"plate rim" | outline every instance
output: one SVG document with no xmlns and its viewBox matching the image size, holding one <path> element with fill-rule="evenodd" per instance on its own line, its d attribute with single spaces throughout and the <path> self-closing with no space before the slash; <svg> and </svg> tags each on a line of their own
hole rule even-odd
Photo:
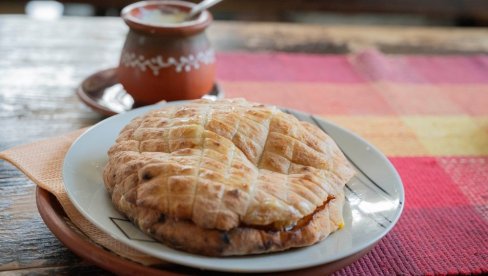
<svg viewBox="0 0 488 276">
<path fill-rule="evenodd" d="M 361 141 L 366 144 L 375 151 L 393 174 L 398 184 L 398 194 L 400 202 L 392 222 L 382 231 L 381 235 L 368 241 L 360 247 L 355 250 L 338 255 L 338 257 L 326 263 L 318 261 L 307 264 L 297 265 L 292 268 L 252 269 L 234 269 L 220 268 L 213 265 L 207 265 L 204 263 L 195 264 L 194 262 L 179 259 L 178 256 L 174 257 L 169 252 L 164 258 L 160 256 L 155 256 L 146 250 L 139 248 L 128 243 L 122 236 L 120 237 L 115 234 L 105 230 L 101 223 L 93 219 L 79 204 L 66 185 L 64 187 L 70 200 L 76 208 L 81 214 L 98 228 L 112 237 L 128 246 L 132 247 L 154 257 L 181 265 L 187 266 L 200 269 L 205 269 L 217 271 L 232 272 L 264 273 L 296 270 L 323 265 L 335 262 L 353 255 L 367 248 L 371 248 L 389 233 L 396 225 L 402 215 L 405 204 L 405 194 L 403 182 L 397 170 L 386 156 L 378 149 L 365 139 L 351 131 L 335 124 L 325 119 L 320 118 L 321 121 Z M 133 109 L 127 112 L 118 114 L 101 121 L 89 128 L 74 141 L 68 150 L 63 160 L 62 173 L 63 182 L 66 182 L 65 176 L 68 158 L 73 149 L 81 139 L 95 128 L 99 127 L 102 124 L 107 124 L 111 121 L 113 121 L 122 116 L 128 116 L 127 114 L 140 112 L 140 115 L 134 115 L 130 120 L 160 106 L 165 106 L 180 105 L 190 101 L 183 100 L 181 101 L 165 102 Z M 183 253 L 191 255 L 197 258 L 215 258 L 184 252 Z M 306 114 L 310 114 L 299 111 L 299 113 Z M 175 249 L 168 247 L 173 250 Z"/>
</svg>

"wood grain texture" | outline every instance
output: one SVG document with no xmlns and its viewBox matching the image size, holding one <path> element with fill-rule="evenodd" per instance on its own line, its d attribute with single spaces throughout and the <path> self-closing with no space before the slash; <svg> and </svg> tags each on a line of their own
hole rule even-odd
<svg viewBox="0 0 488 276">
<path fill-rule="evenodd" d="M 0 151 L 21 144 L 57 135 L 96 123 L 104 118 L 86 107 L 75 97 L 74 90 L 83 78 L 98 70 L 115 66 L 118 62 L 119 55 L 127 29 L 119 18 L 68 18 L 58 21 L 35 21 L 19 16 L 0 16 Z M 484 29 L 444 29 L 357 27 L 332 27 L 261 23 L 232 23 L 216 22 L 209 31 L 209 36 L 218 51 L 276 51 L 326 53 L 347 53 L 365 47 L 376 47 L 389 53 L 467 53 L 488 52 L 488 31 Z M 85 263 L 71 253 L 52 235 L 39 216 L 34 202 L 34 184 L 7 162 L 0 161 L 0 270 L 28 274 L 36 273 L 57 274 L 98 273 L 102 271 Z"/>
<path fill-rule="evenodd" d="M 488 52 L 488 28 L 433 28 L 411 27 L 382 27 L 370 26 L 366 27 L 307 25 L 279 23 L 247 23 L 237 22 L 229 23 L 217 22 L 210 30 L 210 37 L 218 50 L 276 51 L 319 53 L 348 53 L 367 48 L 376 48 L 386 53 L 407 54 L 447 54 L 484 53 Z"/>
<path fill-rule="evenodd" d="M 51 233 L 44 224 L 38 213 L 35 205 L 34 190 L 35 186 L 11 165 L 0 160 L 0 267 L 0 271 L 25 269 L 26 268 L 35 268 L 47 266 L 54 266 L 78 264 L 80 260 L 65 248 Z"/>
<path fill-rule="evenodd" d="M 40 22 L 30 21 L 20 17 L 0 17 L 0 52 L 2 56 L 0 60 L 0 124 L 3 128 L 0 132 L 0 150 L 67 132 L 98 122 L 103 117 L 94 113 L 79 102 L 74 93 L 74 89 L 85 76 L 98 69 L 112 66 L 116 64 L 125 30 L 122 24 L 115 23 L 119 28 L 112 28 L 110 21 L 101 29 L 96 28 L 98 22 L 93 22 L 92 26 L 86 27 L 81 20 L 67 20 L 67 22 Z M 44 224 L 37 211 L 34 196 L 34 184 L 12 166 L 4 161 L 0 161 L 0 271 L 10 271 L 20 274 L 40 273 L 44 274 L 99 273 L 101 270 L 83 262 L 62 245 L 51 233 Z"/>
</svg>

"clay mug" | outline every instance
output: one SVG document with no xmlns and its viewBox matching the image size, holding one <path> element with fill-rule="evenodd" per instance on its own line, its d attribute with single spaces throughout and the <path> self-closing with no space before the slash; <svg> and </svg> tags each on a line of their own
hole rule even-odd
<svg viewBox="0 0 488 276">
<path fill-rule="evenodd" d="M 170 101 L 199 98 L 211 91 L 215 80 L 215 54 L 204 31 L 212 21 L 212 16 L 208 11 L 204 11 L 191 20 L 182 20 L 195 4 L 181 1 L 144 1 L 132 4 L 124 8 L 121 15 L 129 29 L 121 55 L 117 73 L 120 82 L 124 88 L 133 98 L 136 106 L 152 104 L 164 100 Z"/>
</svg>

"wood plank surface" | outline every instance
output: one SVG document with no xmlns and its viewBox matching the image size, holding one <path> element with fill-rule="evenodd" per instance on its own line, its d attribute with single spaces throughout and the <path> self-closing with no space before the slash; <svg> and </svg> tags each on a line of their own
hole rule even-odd
<svg viewBox="0 0 488 276">
<path fill-rule="evenodd" d="M 472 28 L 410 27 L 344 26 L 303 25 L 299 24 L 277 23 L 248 23 L 238 22 L 228 23 L 218 22 L 209 30 L 210 37 L 217 50 L 275 51 L 319 53 L 348 53 L 367 48 L 376 48 L 385 53 L 406 54 L 451 54 L 484 53 L 488 52 L 488 28 Z"/>
<path fill-rule="evenodd" d="M 83 78 L 98 70 L 116 66 L 127 29 L 119 18 L 68 18 L 58 21 L 34 21 L 21 16 L 0 16 L 0 151 L 21 144 L 53 136 L 93 124 L 104 118 L 80 103 L 73 91 Z M 209 35 L 217 51 L 276 51 L 326 53 L 346 53 L 367 47 L 375 47 L 385 52 L 394 53 L 471 53 L 488 52 L 488 31 L 484 29 L 444 29 L 320 26 L 310 26 L 272 23 L 240 23 L 216 22 L 209 31 Z M 41 273 L 46 274 L 98 273 L 102 271 L 82 261 L 62 245 L 45 226 L 36 209 L 33 184 L 10 164 L 0 160 L 0 271 L 8 271 L 23 274 Z"/>
</svg>

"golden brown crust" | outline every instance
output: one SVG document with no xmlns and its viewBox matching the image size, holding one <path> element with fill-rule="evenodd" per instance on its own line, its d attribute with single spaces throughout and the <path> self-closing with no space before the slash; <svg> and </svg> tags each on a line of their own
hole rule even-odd
<svg viewBox="0 0 488 276">
<path fill-rule="evenodd" d="M 257 229 L 252 227 L 238 227 L 228 231 L 224 231 L 213 229 L 206 229 L 198 226 L 192 222 L 187 220 L 176 221 L 150 209 L 137 207 L 127 202 L 119 195 L 113 199 L 120 203 L 116 206 L 129 217 L 142 230 L 168 246 L 188 252 L 210 256 L 225 256 L 255 254 L 280 251 L 292 248 L 308 246 L 320 241 L 341 226 L 330 222 L 330 204 L 325 205 L 322 209 L 311 215 L 311 219 L 301 227 L 291 230 L 274 231 Z"/>
<path fill-rule="evenodd" d="M 215 102 L 200 100 L 182 106 L 172 106 L 153 111 L 132 121 L 121 132 L 116 142 L 109 151 L 109 161 L 104 171 L 104 181 L 116 207 L 136 222 L 140 228 L 166 243 L 188 251 L 209 255 L 237 255 L 267 252 L 308 245 L 317 242 L 342 225 L 343 186 L 352 176 L 354 172 L 332 139 L 313 125 L 303 122 L 274 108 L 247 102 L 243 100 L 220 100 Z M 294 231 L 283 231 L 304 217 L 312 215 L 330 196 L 334 198 L 325 209 L 313 215 L 313 219 L 306 226 Z M 261 226 L 272 226 L 269 231 L 259 230 Z M 242 225 L 256 226 L 256 229 Z"/>
</svg>

